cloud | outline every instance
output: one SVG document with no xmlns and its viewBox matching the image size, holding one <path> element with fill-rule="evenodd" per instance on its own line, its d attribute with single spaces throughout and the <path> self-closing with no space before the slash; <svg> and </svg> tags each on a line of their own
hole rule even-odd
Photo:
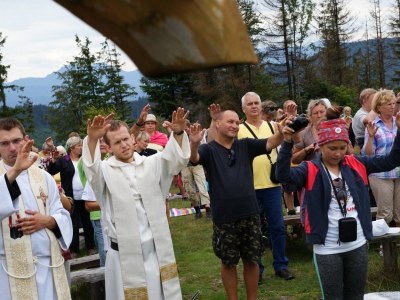
<svg viewBox="0 0 400 300">
<path fill-rule="evenodd" d="M 0 26 L 3 37 L 7 35 L 7 40 L 4 46 L 0 50 L 3 55 L 3 63 L 11 66 L 8 72 L 8 82 L 25 77 L 43 77 L 51 73 L 60 69 L 63 65 L 72 60 L 74 55 L 78 55 L 78 50 L 75 43 L 75 33 L 83 40 L 87 36 L 92 43 L 90 48 L 94 52 L 100 49 L 100 43 L 104 41 L 104 36 L 73 15 L 61 6 L 53 1 L 45 0 L 36 0 L 32 1 L 26 0 L 0 0 L 0 6 L 1 15 L 0 22 Z M 137 69 L 131 60 L 120 50 L 118 51 L 122 54 L 121 61 L 126 63 L 123 69 L 128 71 Z"/>
</svg>

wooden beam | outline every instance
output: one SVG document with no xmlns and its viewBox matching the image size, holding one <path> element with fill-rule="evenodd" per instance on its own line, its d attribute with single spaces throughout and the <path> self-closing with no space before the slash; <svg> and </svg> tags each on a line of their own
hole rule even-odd
<svg viewBox="0 0 400 300">
<path fill-rule="evenodd" d="M 103 267 L 98 267 L 100 268 L 82 270 L 71 272 L 71 285 L 75 285 L 82 284 L 86 282 L 88 282 L 93 283 L 101 281 L 105 279 L 105 268 Z"/>
</svg>

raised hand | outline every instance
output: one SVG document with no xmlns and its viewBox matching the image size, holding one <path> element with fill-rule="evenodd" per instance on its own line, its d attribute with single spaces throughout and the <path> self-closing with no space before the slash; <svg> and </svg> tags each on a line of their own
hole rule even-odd
<svg viewBox="0 0 400 300">
<path fill-rule="evenodd" d="M 19 146 L 16 160 L 14 166 L 15 170 L 19 171 L 17 172 L 21 172 L 24 170 L 28 169 L 38 158 L 38 156 L 35 156 L 31 158 L 29 158 L 30 151 L 33 144 L 34 144 L 34 140 L 29 140 L 24 144 Z"/>
<path fill-rule="evenodd" d="M 218 104 L 214 104 L 214 103 L 209 106 L 208 110 L 213 121 L 216 121 L 221 110 L 220 109 L 220 105 Z"/>
<path fill-rule="evenodd" d="M 172 122 L 167 121 L 163 122 L 175 133 L 176 133 L 180 132 L 184 130 L 186 126 L 186 120 L 189 114 L 189 112 L 188 110 L 185 114 L 184 112 L 184 108 L 179 107 L 176 111 L 173 112 L 172 117 Z"/>
<path fill-rule="evenodd" d="M 289 116 L 296 116 L 297 114 L 297 105 L 293 103 L 286 105 L 286 114 L 287 118 Z"/>
<path fill-rule="evenodd" d="M 147 104 L 142 110 L 138 119 L 137 118 L 137 123 L 140 124 L 144 124 L 145 120 L 146 122 L 147 116 L 148 114 L 151 109 L 151 108 L 150 104 Z"/>
<path fill-rule="evenodd" d="M 190 134 L 189 132 L 190 141 L 194 143 L 200 143 L 200 142 L 203 138 L 206 129 L 201 130 L 201 126 L 200 124 L 196 122 L 196 123 L 190 126 Z"/>
<path fill-rule="evenodd" d="M 368 121 L 366 127 L 369 137 L 374 137 L 376 133 L 379 128 L 379 126 L 375 126 L 372 121 Z M 398 119 L 400 123 L 400 117 L 399 113 L 397 113 L 396 120 L 396 124 L 399 129 L 398 121 Z"/>
<path fill-rule="evenodd" d="M 103 117 L 99 115 L 94 117 L 92 123 L 89 118 L 87 122 L 88 123 L 87 130 L 87 132 L 89 139 L 93 140 L 97 140 L 104 136 L 104 135 L 107 131 L 111 125 L 109 123 L 112 119 L 114 115 L 115 114 L 111 114 L 106 117 Z"/>
<path fill-rule="evenodd" d="M 51 148 L 49 149 L 54 149 L 55 147 L 54 148 L 54 143 L 52 139 L 52 137 L 48 137 L 47 139 L 46 137 L 45 143 Z"/>
</svg>

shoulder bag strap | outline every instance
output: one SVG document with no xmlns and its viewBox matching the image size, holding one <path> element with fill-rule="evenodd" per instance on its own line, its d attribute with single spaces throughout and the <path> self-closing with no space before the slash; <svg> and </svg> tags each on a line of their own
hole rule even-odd
<svg viewBox="0 0 400 300">
<path fill-rule="evenodd" d="M 252 130 L 245 121 L 244 123 L 243 121 L 243 124 L 249 131 L 254 137 L 255 139 L 259 139 L 258 138 Z M 271 165 L 273 164 L 271 158 L 269 154 L 268 153 L 266 154 L 269 160 Z M 272 132 L 273 132 L 273 128 L 272 130 L 271 126 L 269 122 L 266 123 L 268 123 L 270 127 Z"/>
</svg>

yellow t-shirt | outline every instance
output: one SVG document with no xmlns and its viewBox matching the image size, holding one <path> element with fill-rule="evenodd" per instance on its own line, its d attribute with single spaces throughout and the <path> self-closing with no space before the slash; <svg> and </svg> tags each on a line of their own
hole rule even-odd
<svg viewBox="0 0 400 300">
<path fill-rule="evenodd" d="M 271 165 L 266 153 L 257 157 L 253 161 L 253 167 L 254 189 L 263 189 L 267 188 L 276 187 L 280 185 L 278 184 L 272 183 L 269 176 L 271 171 Z M 254 133 L 259 139 L 267 138 L 273 135 L 271 131 L 267 122 L 263 121 L 263 122 L 259 129 L 252 125 L 247 123 Z M 247 138 L 254 138 L 250 131 L 242 124 L 239 126 L 238 139 Z M 269 155 L 270 155 L 272 163 L 276 162 L 277 156 L 277 152 L 274 148 Z M 275 130 L 274 125 L 271 123 L 272 128 Z"/>
</svg>

